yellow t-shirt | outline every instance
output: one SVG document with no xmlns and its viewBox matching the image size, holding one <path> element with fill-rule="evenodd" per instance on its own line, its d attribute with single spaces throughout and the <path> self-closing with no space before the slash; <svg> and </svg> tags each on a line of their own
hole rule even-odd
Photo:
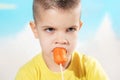
<svg viewBox="0 0 120 80">
<path fill-rule="evenodd" d="M 79 54 L 76 52 L 75 51 L 72 55 L 72 59 L 70 64 L 68 68 L 63 72 L 64 74 L 64 80 L 108 80 L 106 75 L 105 73 L 98 62 L 94 59 L 85 55 L 81 54 Z M 61 73 L 59 72 L 53 72 L 49 70 L 44 61 L 41 54 L 39 54 L 36 56 L 29 62 L 22 67 L 17 74 L 16 79 L 17 80 L 62 80 L 61 77 Z"/>
</svg>

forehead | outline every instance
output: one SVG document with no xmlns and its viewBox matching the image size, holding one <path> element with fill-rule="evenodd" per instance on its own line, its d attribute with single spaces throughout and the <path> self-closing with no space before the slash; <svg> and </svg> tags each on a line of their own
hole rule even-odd
<svg viewBox="0 0 120 80">
<path fill-rule="evenodd" d="M 58 26 L 63 25 L 63 24 L 67 26 L 67 24 L 71 25 L 70 24 L 72 25 L 78 23 L 80 18 L 80 7 L 77 7 L 77 8 L 66 10 L 62 10 L 54 8 L 52 9 L 48 9 L 46 10 L 42 8 L 40 8 L 39 13 L 36 14 L 40 17 L 36 17 L 38 18 L 36 19 L 37 21 L 36 22 L 38 23 L 36 24 L 43 25 L 51 25 L 56 26 L 57 25 Z"/>
</svg>

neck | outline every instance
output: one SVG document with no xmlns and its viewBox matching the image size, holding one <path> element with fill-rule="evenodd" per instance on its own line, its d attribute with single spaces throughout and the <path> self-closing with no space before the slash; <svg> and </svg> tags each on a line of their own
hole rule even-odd
<svg viewBox="0 0 120 80">
<path fill-rule="evenodd" d="M 51 71 L 56 72 L 60 72 L 60 65 L 56 64 L 52 58 L 48 57 L 47 57 L 43 55 L 43 58 L 47 66 Z M 63 65 L 62 66 L 63 70 L 62 68 L 63 72 L 67 67 L 68 69 L 68 67 L 70 64 L 71 60 L 71 56 L 69 56 L 67 62 Z"/>
</svg>

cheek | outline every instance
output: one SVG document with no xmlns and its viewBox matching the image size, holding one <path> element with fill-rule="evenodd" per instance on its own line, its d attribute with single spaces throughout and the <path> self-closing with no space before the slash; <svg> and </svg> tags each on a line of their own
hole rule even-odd
<svg viewBox="0 0 120 80">
<path fill-rule="evenodd" d="M 69 35 L 68 39 L 71 45 L 72 45 L 76 44 L 77 40 L 77 36 L 78 38 L 77 33 L 75 33 L 70 35 Z"/>
<path fill-rule="evenodd" d="M 70 45 L 69 48 L 69 52 L 73 52 L 76 47 L 77 41 L 77 35 L 74 35 L 74 38 L 73 36 L 69 38 Z"/>
<path fill-rule="evenodd" d="M 70 47 L 71 49 L 75 49 L 77 41 L 77 39 L 76 38 L 72 38 L 71 40 Z"/>
<path fill-rule="evenodd" d="M 40 42 L 40 46 L 41 46 L 43 52 L 47 54 L 48 52 L 49 54 L 52 48 L 51 44 L 52 46 L 51 39 L 49 36 L 47 36 L 43 35 L 45 36 L 41 35 L 39 37 Z"/>
<path fill-rule="evenodd" d="M 50 45 L 50 39 L 49 39 L 45 37 L 41 37 L 40 40 L 40 44 L 42 48 L 48 48 L 46 47 Z"/>
</svg>

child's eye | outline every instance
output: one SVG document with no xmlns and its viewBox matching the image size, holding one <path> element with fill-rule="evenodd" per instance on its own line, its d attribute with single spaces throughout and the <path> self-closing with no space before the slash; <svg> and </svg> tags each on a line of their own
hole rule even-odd
<svg viewBox="0 0 120 80">
<path fill-rule="evenodd" d="M 67 29 L 67 32 L 72 32 L 76 31 L 76 28 L 71 27 Z"/>
<path fill-rule="evenodd" d="M 56 30 L 53 28 L 46 28 L 45 31 L 50 32 L 52 32 Z"/>
</svg>

